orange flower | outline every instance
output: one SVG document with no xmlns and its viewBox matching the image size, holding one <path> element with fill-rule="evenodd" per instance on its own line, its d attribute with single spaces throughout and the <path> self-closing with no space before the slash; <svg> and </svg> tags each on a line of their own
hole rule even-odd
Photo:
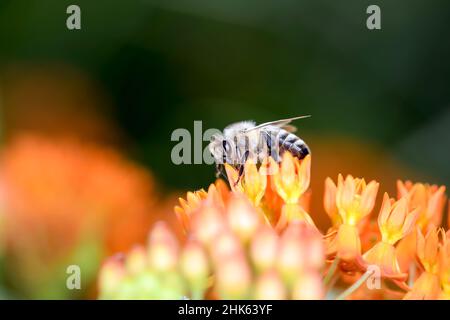
<svg viewBox="0 0 450 320">
<path fill-rule="evenodd" d="M 438 273 L 439 269 L 439 230 L 431 227 L 425 237 L 424 237 L 419 229 L 417 231 L 417 255 L 425 271 L 423 272 L 415 282 L 410 292 L 405 295 L 404 299 L 408 300 L 429 299 L 436 299 L 440 296 L 441 292 L 439 277 Z"/>
<path fill-rule="evenodd" d="M 444 232 L 436 230 L 432 224 L 441 205 L 444 189 L 420 185 L 400 184 L 404 196 L 395 201 L 385 193 L 377 220 L 370 218 L 380 185 L 374 180 L 367 184 L 364 179 L 338 176 L 337 186 L 329 177 L 325 182 L 324 207 L 333 224 L 325 238 L 317 229 L 307 211 L 311 190 L 309 190 L 310 156 L 301 161 L 286 152 L 279 163 L 268 157 L 259 168 L 251 160 L 244 164 L 243 175 L 237 184 L 239 172 L 231 166 L 225 165 L 232 191 L 219 180 L 205 191 L 188 193 L 187 200 L 180 200 L 180 206 L 175 209 L 185 228 L 186 243 L 178 255 L 177 243 L 167 229 L 159 226 L 152 233 L 147 251 L 138 247 L 130 252 L 125 260 L 125 276 L 122 269 L 109 268 L 112 285 L 101 283 L 102 296 L 113 298 L 145 297 L 168 298 L 176 297 L 226 299 L 322 299 L 326 294 L 325 289 L 338 291 L 337 299 L 367 298 L 372 299 L 433 299 L 450 298 L 450 232 L 444 237 Z M 421 265 L 411 264 L 410 289 L 405 282 L 409 274 L 399 267 L 400 245 L 413 236 L 418 240 L 412 251 Z M 423 212 L 418 204 L 428 191 L 431 195 L 426 200 L 428 206 L 423 226 L 417 225 L 418 218 Z M 394 281 L 402 291 L 391 289 L 390 284 L 382 279 Z M 331 265 L 322 277 L 326 257 Z M 422 228 L 428 229 L 426 236 L 422 236 Z M 341 286 L 349 283 L 345 291 Z M 110 296 L 111 287 L 116 288 Z"/>
<path fill-rule="evenodd" d="M 185 201 L 183 198 L 179 198 L 180 206 L 175 206 L 174 210 L 185 232 L 189 227 L 190 217 L 193 212 L 199 207 L 202 200 L 206 198 L 208 194 L 205 190 L 202 189 L 197 191 L 192 192 L 188 192 Z"/>
<path fill-rule="evenodd" d="M 338 175 L 338 184 L 336 192 L 336 204 L 343 223 L 351 226 L 355 226 L 364 218 L 370 214 L 374 206 L 379 185 L 376 181 L 371 181 L 367 186 L 364 179 L 354 178 L 349 174 L 344 181 L 342 175 Z"/>
<path fill-rule="evenodd" d="M 441 298 L 443 299 L 450 300 L 450 229 L 443 237 L 443 243 L 440 248 L 439 263 L 439 272 L 440 280 L 442 288 L 442 294 Z"/>
<path fill-rule="evenodd" d="M 310 180 L 310 175 L 311 159 L 310 155 L 307 156 L 301 161 L 293 157 L 289 152 L 285 152 L 283 155 L 280 167 L 275 165 L 273 159 L 269 160 L 271 163 L 269 169 L 273 174 L 272 178 L 273 180 L 275 189 L 279 196 L 283 199 L 284 203 L 281 209 L 281 213 L 276 225 L 276 230 L 282 230 L 292 221 L 303 221 L 316 228 L 313 221 L 300 202 L 302 197 L 306 192 L 309 186 Z"/>
<path fill-rule="evenodd" d="M 256 207 L 259 205 L 264 194 L 266 189 L 267 181 L 267 175 L 263 172 L 264 168 L 263 164 L 258 171 L 255 163 L 249 158 L 244 165 L 244 172 L 243 176 L 239 182 L 237 183 L 239 177 L 239 173 L 235 168 L 230 165 L 226 163 L 225 167 L 232 191 L 244 193 Z"/>
<path fill-rule="evenodd" d="M 371 181 L 367 186 L 364 179 L 354 178 L 350 175 L 346 177 L 345 182 L 341 174 L 338 177 L 338 183 L 336 191 L 336 204 L 342 223 L 339 227 L 336 237 L 336 244 L 337 256 L 346 263 L 359 260 L 361 256 L 361 242 L 360 242 L 358 226 L 370 213 L 374 206 L 379 184 L 375 181 Z"/>
<path fill-rule="evenodd" d="M 435 273 L 437 272 L 438 264 L 439 235 L 439 229 L 433 228 L 428 231 L 425 238 L 419 230 L 417 233 L 417 255 L 420 261 L 426 272 Z"/>
<path fill-rule="evenodd" d="M 412 231 L 417 215 L 417 209 L 409 213 L 406 198 L 401 199 L 396 202 L 385 193 L 381 210 L 378 219 L 378 223 L 382 238 L 383 239 L 363 255 L 363 258 L 367 264 L 373 264 L 380 267 L 383 276 L 400 280 L 406 280 L 407 274 L 401 273 L 397 259 L 394 244 L 406 235 Z"/>
<path fill-rule="evenodd" d="M 410 209 L 419 209 L 419 214 L 417 223 L 424 233 L 427 231 L 427 227 L 431 224 L 435 226 L 441 225 L 444 206 L 446 201 L 445 190 L 445 186 L 441 186 L 418 183 L 414 184 L 410 181 L 403 182 L 399 180 L 397 182 L 398 196 L 399 198 L 403 197 L 407 197 Z"/>
<path fill-rule="evenodd" d="M 382 241 L 393 245 L 412 231 L 417 218 L 418 210 L 416 209 L 411 211 L 409 210 L 406 198 L 402 198 L 396 202 L 394 199 L 390 199 L 387 193 L 385 193 L 381 210 L 378 219 L 378 223 L 382 237 Z"/>
<path fill-rule="evenodd" d="M 277 192 L 286 204 L 297 204 L 301 196 L 305 193 L 309 186 L 310 182 L 311 155 L 308 155 L 301 161 L 293 157 L 291 153 L 285 152 L 282 158 L 280 169 L 275 172 L 273 177 Z"/>
<path fill-rule="evenodd" d="M 439 187 L 435 185 L 433 185 L 418 183 L 413 184 L 411 181 L 401 182 L 403 181 L 397 181 L 398 198 L 407 197 L 409 209 L 418 209 L 418 214 L 417 225 L 419 226 L 422 232 L 426 233 L 431 226 L 438 226 L 441 224 L 444 206 L 446 201 L 445 190 L 444 186 Z M 405 272 L 412 268 L 416 254 L 416 233 L 414 232 L 400 241 L 396 249 L 401 269 Z"/>
<path fill-rule="evenodd" d="M 66 268 L 67 261 L 71 261 L 75 255 L 87 257 L 80 262 L 80 266 L 84 271 L 83 280 L 86 285 L 94 280 L 97 262 L 105 254 L 111 254 L 128 249 L 134 244 L 144 242 L 151 221 L 155 216 L 163 211 L 156 206 L 155 188 L 153 179 L 146 170 L 129 161 L 122 155 L 114 150 L 96 145 L 83 143 L 71 138 L 48 138 L 32 135 L 20 135 L 9 143 L 2 151 L 0 165 L 1 187 L 3 192 L 2 209 L 5 236 L 8 244 L 5 248 L 5 253 L 10 270 L 14 272 L 16 285 L 24 296 L 30 298 L 67 298 L 75 292 L 68 290 L 58 290 L 65 285 L 51 276 Z"/>
</svg>

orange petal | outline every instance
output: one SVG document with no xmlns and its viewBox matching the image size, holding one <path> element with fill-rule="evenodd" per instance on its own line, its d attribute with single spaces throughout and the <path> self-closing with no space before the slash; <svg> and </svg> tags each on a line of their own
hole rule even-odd
<svg viewBox="0 0 450 320">
<path fill-rule="evenodd" d="M 325 210 L 331 219 L 333 223 L 333 225 L 337 225 L 339 221 L 339 216 L 337 211 L 336 202 L 336 196 L 337 188 L 333 181 L 328 176 L 325 181 L 324 205 Z"/>
<path fill-rule="evenodd" d="M 394 246 L 385 242 L 379 242 L 372 248 L 363 255 L 363 259 L 369 264 L 377 265 L 381 270 L 383 276 L 391 278 L 395 278 L 397 280 L 406 280 L 407 274 L 401 272 L 397 261 L 396 254 Z"/>
<path fill-rule="evenodd" d="M 347 224 L 342 224 L 339 228 L 337 236 L 337 254 L 340 259 L 347 262 L 352 261 L 358 258 L 361 254 L 361 245 L 358 230 L 355 226 L 345 225 Z"/>
<path fill-rule="evenodd" d="M 378 224 L 381 230 L 386 224 L 391 210 L 391 202 L 389 197 L 387 193 L 384 193 L 383 201 L 382 204 L 378 218 Z"/>
<path fill-rule="evenodd" d="M 405 295 L 404 300 L 436 300 L 439 296 L 441 291 L 440 289 L 439 280 L 437 276 L 428 272 L 423 272 L 419 278 L 415 282 L 413 287 L 410 292 Z"/>
<path fill-rule="evenodd" d="M 405 219 L 402 229 L 402 235 L 403 237 L 407 235 L 411 232 L 413 231 L 415 224 L 417 220 L 419 210 L 417 209 L 409 213 Z"/>
<path fill-rule="evenodd" d="M 340 199 L 340 206 L 345 209 L 350 207 L 353 203 L 354 198 L 355 194 L 355 185 L 353 177 L 352 178 L 349 174 L 344 182 L 344 187 L 343 185 L 342 193 Z"/>
<path fill-rule="evenodd" d="M 360 207 L 362 212 L 361 212 L 363 216 L 368 215 L 372 210 L 375 204 L 377 192 L 378 192 L 379 185 L 380 184 L 375 181 L 371 181 L 367 186 L 362 192 L 361 197 L 361 202 Z"/>
<path fill-rule="evenodd" d="M 300 165 L 298 165 L 299 161 L 295 159 L 295 163 L 297 168 L 298 174 L 299 185 L 301 186 L 301 190 L 300 193 L 302 194 L 309 188 L 310 182 L 311 162 L 311 155 L 308 155 L 302 160 Z"/>
<path fill-rule="evenodd" d="M 399 200 L 393 205 L 391 213 L 388 220 L 389 228 L 395 230 L 401 230 L 403 226 L 406 217 L 407 211 L 407 202 L 405 198 L 403 198 Z"/>
</svg>

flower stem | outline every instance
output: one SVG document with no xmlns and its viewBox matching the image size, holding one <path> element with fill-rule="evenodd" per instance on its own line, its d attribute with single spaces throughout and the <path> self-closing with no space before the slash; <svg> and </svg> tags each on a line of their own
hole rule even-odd
<svg viewBox="0 0 450 320">
<path fill-rule="evenodd" d="M 337 300 L 343 300 L 346 298 L 359 288 L 374 272 L 373 270 L 369 270 L 367 271 L 351 286 L 342 293 L 335 299 Z"/>
<path fill-rule="evenodd" d="M 333 276 L 335 273 L 340 259 L 336 257 L 333 261 L 329 269 L 328 270 L 327 274 L 325 276 L 323 281 L 324 285 L 327 285 L 333 277 Z"/>
</svg>

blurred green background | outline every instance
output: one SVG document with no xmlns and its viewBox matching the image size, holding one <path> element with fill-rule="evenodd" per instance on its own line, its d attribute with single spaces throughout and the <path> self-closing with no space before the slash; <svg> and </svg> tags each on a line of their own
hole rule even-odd
<svg viewBox="0 0 450 320">
<path fill-rule="evenodd" d="M 447 38 L 450 27 L 450 2 L 445 0 L 352 1 L 298 0 L 275 1 L 143 0 L 75 0 L 1 0 L 0 5 L 0 62 L 3 70 L 11 70 L 1 79 L 8 86 L 9 77 L 19 65 L 23 73 L 36 66 L 45 70 L 56 65 L 75 69 L 91 80 L 108 102 L 97 108 L 100 116 L 113 126 L 116 134 L 107 138 L 126 149 L 133 158 L 150 167 L 162 184 L 169 188 L 196 188 L 207 185 L 213 178 L 214 168 L 205 165 L 175 166 L 170 162 L 170 151 L 175 143 L 170 141 L 171 132 L 177 128 L 193 129 L 193 120 L 203 120 L 203 128 L 221 128 L 233 121 L 253 119 L 259 122 L 304 114 L 313 114 L 312 118 L 299 123 L 300 133 L 309 143 L 314 153 L 314 137 L 344 136 L 376 146 L 381 152 L 391 154 L 404 164 L 431 177 L 432 182 L 450 183 L 449 125 L 450 43 Z M 71 4 L 80 5 L 82 14 L 82 31 L 68 31 L 65 25 L 66 7 Z M 366 27 L 366 9 L 369 4 L 378 4 L 382 11 L 382 31 L 369 31 Z M 19 120 L 8 122 L 13 108 L 3 103 L 5 136 L 17 129 L 38 128 L 39 124 Z M 54 110 L 46 110 L 44 104 L 39 111 L 51 118 Z M 331 152 L 338 159 L 347 150 L 337 149 Z M 70 121 L 63 126 L 71 130 Z"/>
</svg>

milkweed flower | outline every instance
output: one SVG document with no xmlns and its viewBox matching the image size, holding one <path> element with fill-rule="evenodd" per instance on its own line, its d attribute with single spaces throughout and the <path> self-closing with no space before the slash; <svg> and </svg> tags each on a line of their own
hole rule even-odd
<svg viewBox="0 0 450 320">
<path fill-rule="evenodd" d="M 364 261 L 368 264 L 373 264 L 380 267 L 383 276 L 400 280 L 406 279 L 407 275 L 401 272 L 398 263 L 394 245 L 401 239 L 412 231 L 417 217 L 417 210 L 409 212 L 407 200 L 403 198 L 395 202 L 394 199 L 390 199 L 387 193 L 385 193 L 382 206 L 378 218 L 378 223 L 382 238 L 375 246 L 366 252 L 363 256 Z"/>
<path fill-rule="evenodd" d="M 432 185 L 421 183 L 414 183 L 410 181 L 403 182 L 398 179 L 397 184 L 398 199 L 404 197 L 408 200 L 409 209 L 417 209 L 418 213 L 417 224 L 421 231 L 426 234 L 430 227 L 436 226 L 440 226 L 442 221 L 443 211 L 446 201 L 445 186 Z M 407 272 L 409 269 L 414 268 L 414 263 L 417 239 L 416 238 L 416 232 L 413 232 L 400 241 L 397 247 L 397 254 L 400 266 L 403 272 Z"/>
<path fill-rule="evenodd" d="M 238 182 L 239 178 L 239 174 L 237 170 L 228 164 L 226 162 L 225 167 L 230 183 L 230 185 L 233 191 L 239 191 L 245 193 L 248 198 L 255 206 L 259 205 L 261 200 L 265 193 L 267 182 L 267 177 L 264 171 L 264 163 L 258 171 L 255 163 L 250 159 L 244 164 L 244 171 L 242 179 Z"/>
<path fill-rule="evenodd" d="M 424 237 L 419 228 L 417 231 L 417 256 L 424 270 L 424 271 L 415 282 L 410 292 L 409 291 L 403 299 L 410 300 L 427 300 L 439 298 L 441 292 L 439 274 L 439 249 L 440 251 L 439 236 L 440 230 L 435 228 L 430 228 Z"/>
<path fill-rule="evenodd" d="M 182 198 L 179 198 L 180 205 L 174 207 L 175 214 L 176 214 L 179 221 L 182 226 L 185 232 L 189 227 L 190 220 L 190 216 L 199 206 L 201 201 L 207 197 L 207 192 L 202 189 L 194 192 L 188 192 L 186 196 L 186 200 Z"/>
<path fill-rule="evenodd" d="M 124 257 L 104 264 L 99 281 L 100 296 L 111 298 L 178 299 L 182 297 L 193 299 L 323 299 L 337 292 L 336 299 L 388 299 L 449 298 L 449 242 L 443 232 L 431 227 L 433 218 L 422 226 L 418 223 L 421 210 L 409 192 L 395 201 L 385 192 L 377 220 L 369 217 L 374 208 L 379 187 L 378 182 L 372 181 L 366 184 L 365 179 L 339 175 L 337 185 L 329 178 L 325 179 L 324 208 L 332 224 L 325 236 L 316 228 L 309 209 L 309 200 L 313 191 L 309 188 L 311 157 L 300 160 L 285 152 L 279 164 L 269 157 L 258 165 L 249 160 L 244 166 L 242 176 L 238 179 L 239 171 L 230 165 L 225 166 L 230 186 L 230 190 L 220 179 L 203 191 L 189 192 L 175 209 L 177 216 L 185 231 L 181 240 L 177 240 L 167 226 L 156 224 L 150 235 L 146 248 L 136 246 Z M 404 271 L 400 266 L 401 252 L 398 248 L 417 228 L 419 233 L 412 252 L 420 263 L 413 269 Z M 441 203 L 443 189 L 431 189 L 433 195 L 426 202 Z M 429 229 L 423 237 L 422 227 Z M 102 283 L 110 278 L 111 284 Z M 439 206 L 434 205 L 434 211 L 439 210 Z"/>
<path fill-rule="evenodd" d="M 399 180 L 397 182 L 398 196 L 399 198 L 403 197 L 407 198 L 410 209 L 418 209 L 418 217 L 417 224 L 421 229 L 422 231 L 426 232 L 428 226 L 437 226 L 441 225 L 443 211 L 446 201 L 445 186 L 441 186 L 418 183 L 414 184 L 410 181 L 403 182 Z"/>
<path fill-rule="evenodd" d="M 443 238 L 443 242 L 439 252 L 439 274 L 442 290 L 440 299 L 450 300 L 450 231 L 447 231 L 446 235 Z"/>
<path fill-rule="evenodd" d="M 374 206 L 379 185 L 375 180 L 366 185 L 365 179 L 354 178 L 349 174 L 344 181 L 343 175 L 338 175 L 338 182 L 335 193 L 336 197 L 335 204 L 340 218 L 342 222 L 339 226 L 336 236 L 336 256 L 345 263 L 353 264 L 361 258 L 361 244 L 358 228 L 371 212 Z M 333 190 L 328 192 L 333 194 Z M 329 184 L 330 188 L 334 188 Z M 329 207 L 328 211 L 332 210 Z"/>
<path fill-rule="evenodd" d="M 275 190 L 284 202 L 282 206 L 280 216 L 276 226 L 277 229 L 281 230 L 286 227 L 287 224 L 293 221 L 303 221 L 309 224 L 315 228 L 314 222 L 300 202 L 303 195 L 305 195 L 310 183 L 311 159 L 311 155 L 308 155 L 301 161 L 294 157 L 288 152 L 284 152 L 281 163 L 279 167 L 275 164 L 273 159 L 269 157 L 270 165 L 269 172 L 274 185 Z"/>
</svg>

